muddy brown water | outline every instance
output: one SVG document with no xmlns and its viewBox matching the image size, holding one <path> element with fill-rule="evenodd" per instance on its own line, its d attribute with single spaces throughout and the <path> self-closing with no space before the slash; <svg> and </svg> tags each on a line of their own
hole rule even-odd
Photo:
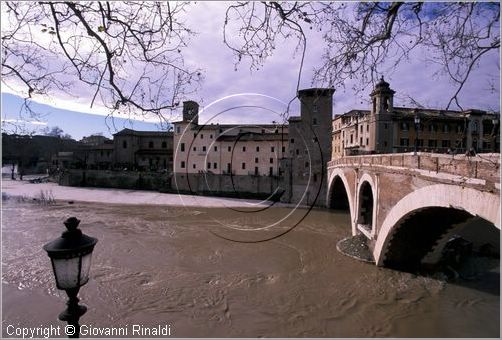
<svg viewBox="0 0 502 340">
<path fill-rule="evenodd" d="M 63 324 L 55 318 L 64 307 L 65 295 L 56 290 L 48 258 L 41 246 L 59 235 L 64 227 L 62 221 L 71 216 L 78 216 L 84 233 L 100 239 L 94 251 L 90 282 L 80 291 L 81 301 L 89 306 L 89 311 L 80 319 L 82 324 L 95 327 L 130 327 L 134 324 L 149 326 L 170 325 L 172 336 L 183 337 L 499 337 L 500 302 L 498 289 L 491 287 L 499 282 L 499 267 L 465 285 L 448 282 L 441 278 L 423 277 L 382 268 L 347 257 L 336 251 L 336 243 L 350 234 L 348 214 L 315 209 L 290 232 L 281 237 L 262 243 L 239 243 L 226 240 L 214 234 L 242 241 L 257 240 L 274 236 L 299 222 L 307 211 L 274 208 L 252 213 L 223 208 L 128 206 L 83 203 L 61 204 L 46 207 L 9 200 L 3 202 L 2 240 L 3 336 L 7 336 L 6 326 L 32 327 Z M 273 224 L 269 229 L 258 231 L 236 231 L 231 228 L 259 228 Z M 273 226 L 285 215 L 285 220 Z"/>
</svg>

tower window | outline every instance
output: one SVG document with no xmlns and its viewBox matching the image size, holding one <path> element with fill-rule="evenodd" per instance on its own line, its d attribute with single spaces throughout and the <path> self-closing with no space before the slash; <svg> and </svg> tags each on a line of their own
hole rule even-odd
<svg viewBox="0 0 502 340">
<path fill-rule="evenodd" d="M 127 147 L 127 141 L 123 141 L 122 145 L 125 150 Z"/>
<path fill-rule="evenodd" d="M 246 168 L 246 164 L 244 161 L 242 164 L 242 169 L 245 170 Z"/>
<path fill-rule="evenodd" d="M 180 146 L 180 151 L 183 152 L 185 151 L 185 143 L 181 143 Z"/>
<path fill-rule="evenodd" d="M 203 152 L 206 152 L 206 146 L 203 146 L 202 149 Z"/>
<path fill-rule="evenodd" d="M 228 152 L 231 152 L 231 146 L 228 146 Z"/>
<path fill-rule="evenodd" d="M 242 148 L 243 153 L 244 152 L 246 152 L 246 148 L 244 145 Z"/>
<path fill-rule="evenodd" d="M 271 148 L 271 152 L 275 152 L 275 148 L 273 145 Z"/>
<path fill-rule="evenodd" d="M 163 141 L 161 147 L 163 148 L 167 148 L 167 142 Z"/>
<path fill-rule="evenodd" d="M 256 152 L 259 152 L 260 150 L 259 146 L 256 146 Z"/>
<path fill-rule="evenodd" d="M 317 125 L 317 118 L 314 117 L 313 120 L 313 125 Z"/>
<path fill-rule="evenodd" d="M 257 158 L 255 158 L 255 163 L 259 163 L 259 159 Z"/>
<path fill-rule="evenodd" d="M 185 161 L 181 161 L 181 168 L 185 168 Z"/>
<path fill-rule="evenodd" d="M 149 148 L 153 148 L 154 146 L 154 145 L 153 141 L 150 141 L 149 144 Z"/>
</svg>

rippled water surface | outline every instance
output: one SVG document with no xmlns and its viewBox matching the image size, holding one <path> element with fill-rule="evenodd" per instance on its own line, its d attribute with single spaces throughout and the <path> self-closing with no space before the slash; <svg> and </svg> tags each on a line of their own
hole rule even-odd
<svg viewBox="0 0 502 340">
<path fill-rule="evenodd" d="M 301 220 L 306 211 L 296 211 L 280 223 L 273 224 L 291 212 L 285 208 L 272 208 L 259 213 L 241 212 L 225 208 L 211 209 L 175 207 L 126 206 L 80 203 L 46 207 L 30 204 L 7 201 L 3 203 L 2 264 L 2 298 L 4 335 L 6 325 L 36 326 L 62 323 L 55 319 L 64 306 L 64 293 L 56 291 L 48 258 L 40 247 L 60 234 L 64 227 L 62 221 L 71 216 L 78 216 L 83 232 L 100 239 L 94 251 L 90 282 L 80 291 L 81 300 L 90 307 L 80 322 L 97 327 L 138 324 L 149 325 L 170 324 L 173 336 L 184 337 L 304 337 L 499 337 L 499 292 L 492 287 L 500 281 L 498 268 L 480 278 L 462 285 L 377 267 L 345 257 L 336 251 L 336 242 L 350 234 L 349 215 L 314 209 L 295 229 L 281 237 L 262 243 L 240 243 L 226 240 L 221 237 L 243 241 L 258 240 L 276 235 Z M 236 231 L 230 228 L 256 228 L 272 225 L 270 229 L 259 231 Z"/>
</svg>

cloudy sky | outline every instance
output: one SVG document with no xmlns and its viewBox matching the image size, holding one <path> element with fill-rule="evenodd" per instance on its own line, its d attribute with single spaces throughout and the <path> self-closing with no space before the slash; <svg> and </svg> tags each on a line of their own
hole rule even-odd
<svg viewBox="0 0 502 340">
<path fill-rule="evenodd" d="M 228 2 L 199 2 L 192 5 L 187 12 L 187 25 L 197 32 L 184 52 L 185 64 L 203 69 L 204 80 L 200 89 L 193 97 L 205 108 L 209 122 L 232 123 L 269 123 L 280 120 L 280 115 L 295 96 L 301 56 L 295 50 L 296 40 L 281 40 L 275 52 L 258 71 L 251 71 L 246 59 L 234 69 L 235 57 L 223 43 L 223 21 Z M 71 97 L 63 93 L 55 93 L 50 100 L 43 98 L 33 98 L 41 104 L 36 107 L 41 114 L 31 126 L 35 129 L 43 127 L 57 125 L 76 139 L 100 131 L 108 135 L 124 127 L 153 130 L 157 129 L 158 125 L 118 119 L 112 123 L 103 116 L 108 113 L 105 108 L 97 105 L 90 109 L 91 95 L 83 87 Z M 437 70 L 436 65 L 426 62 L 427 56 L 426 51 L 417 51 L 407 63 L 402 64 L 384 77 L 396 92 L 394 101 L 396 106 L 411 106 L 409 96 L 426 107 L 445 108 L 455 89 L 446 76 L 434 75 Z M 499 84 L 500 80 L 499 53 L 491 53 L 475 71 L 462 92 L 462 103 L 465 108 L 477 108 L 499 111 L 500 93 Z M 314 33 L 309 32 L 300 88 L 307 88 L 317 84 L 311 84 L 314 67 L 319 66 L 324 46 L 322 39 Z M 351 90 L 351 84 L 347 83 L 344 89 L 336 89 L 333 107 L 334 114 L 342 113 L 354 108 L 367 109 L 370 87 L 358 95 Z M 30 120 L 18 114 L 23 99 L 11 89 L 2 84 L 2 118 L 4 124 Z M 297 101 L 293 101 L 289 115 L 299 115 Z"/>
</svg>

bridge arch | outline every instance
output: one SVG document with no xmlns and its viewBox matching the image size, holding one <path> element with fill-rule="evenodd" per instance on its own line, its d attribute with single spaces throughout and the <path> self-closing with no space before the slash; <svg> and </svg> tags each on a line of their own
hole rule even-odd
<svg viewBox="0 0 502 340">
<path fill-rule="evenodd" d="M 354 235 L 357 234 L 357 230 L 364 233 L 369 238 L 374 238 L 376 231 L 377 194 L 376 189 L 376 185 L 373 179 L 368 173 L 363 174 L 358 182 L 356 201 L 357 209 L 355 213 L 355 231 Z"/>
<path fill-rule="evenodd" d="M 487 221 L 494 224 L 498 229 L 501 229 L 500 218 L 500 197 L 493 193 L 453 185 L 441 184 L 437 184 L 424 187 L 416 190 L 402 198 L 388 213 L 379 230 L 373 253 L 377 265 L 381 266 L 384 265 L 384 256 L 388 249 L 390 240 L 395 229 L 408 217 L 412 214 L 429 209 L 447 208 L 453 210 L 467 213 L 471 216 L 478 216 Z M 461 215 L 460 219 L 466 217 L 465 214 L 457 213 Z"/>
<path fill-rule="evenodd" d="M 353 214 L 354 210 L 353 205 L 353 195 L 351 191 L 349 186 L 348 181 L 342 169 L 335 169 L 331 172 L 327 194 L 327 198 L 328 208 L 334 208 L 334 202 L 336 199 L 341 197 L 343 201 L 345 194 L 348 204 L 348 210 L 351 217 L 351 221 L 353 221 Z M 343 189 L 342 193 L 340 191 Z"/>
</svg>

